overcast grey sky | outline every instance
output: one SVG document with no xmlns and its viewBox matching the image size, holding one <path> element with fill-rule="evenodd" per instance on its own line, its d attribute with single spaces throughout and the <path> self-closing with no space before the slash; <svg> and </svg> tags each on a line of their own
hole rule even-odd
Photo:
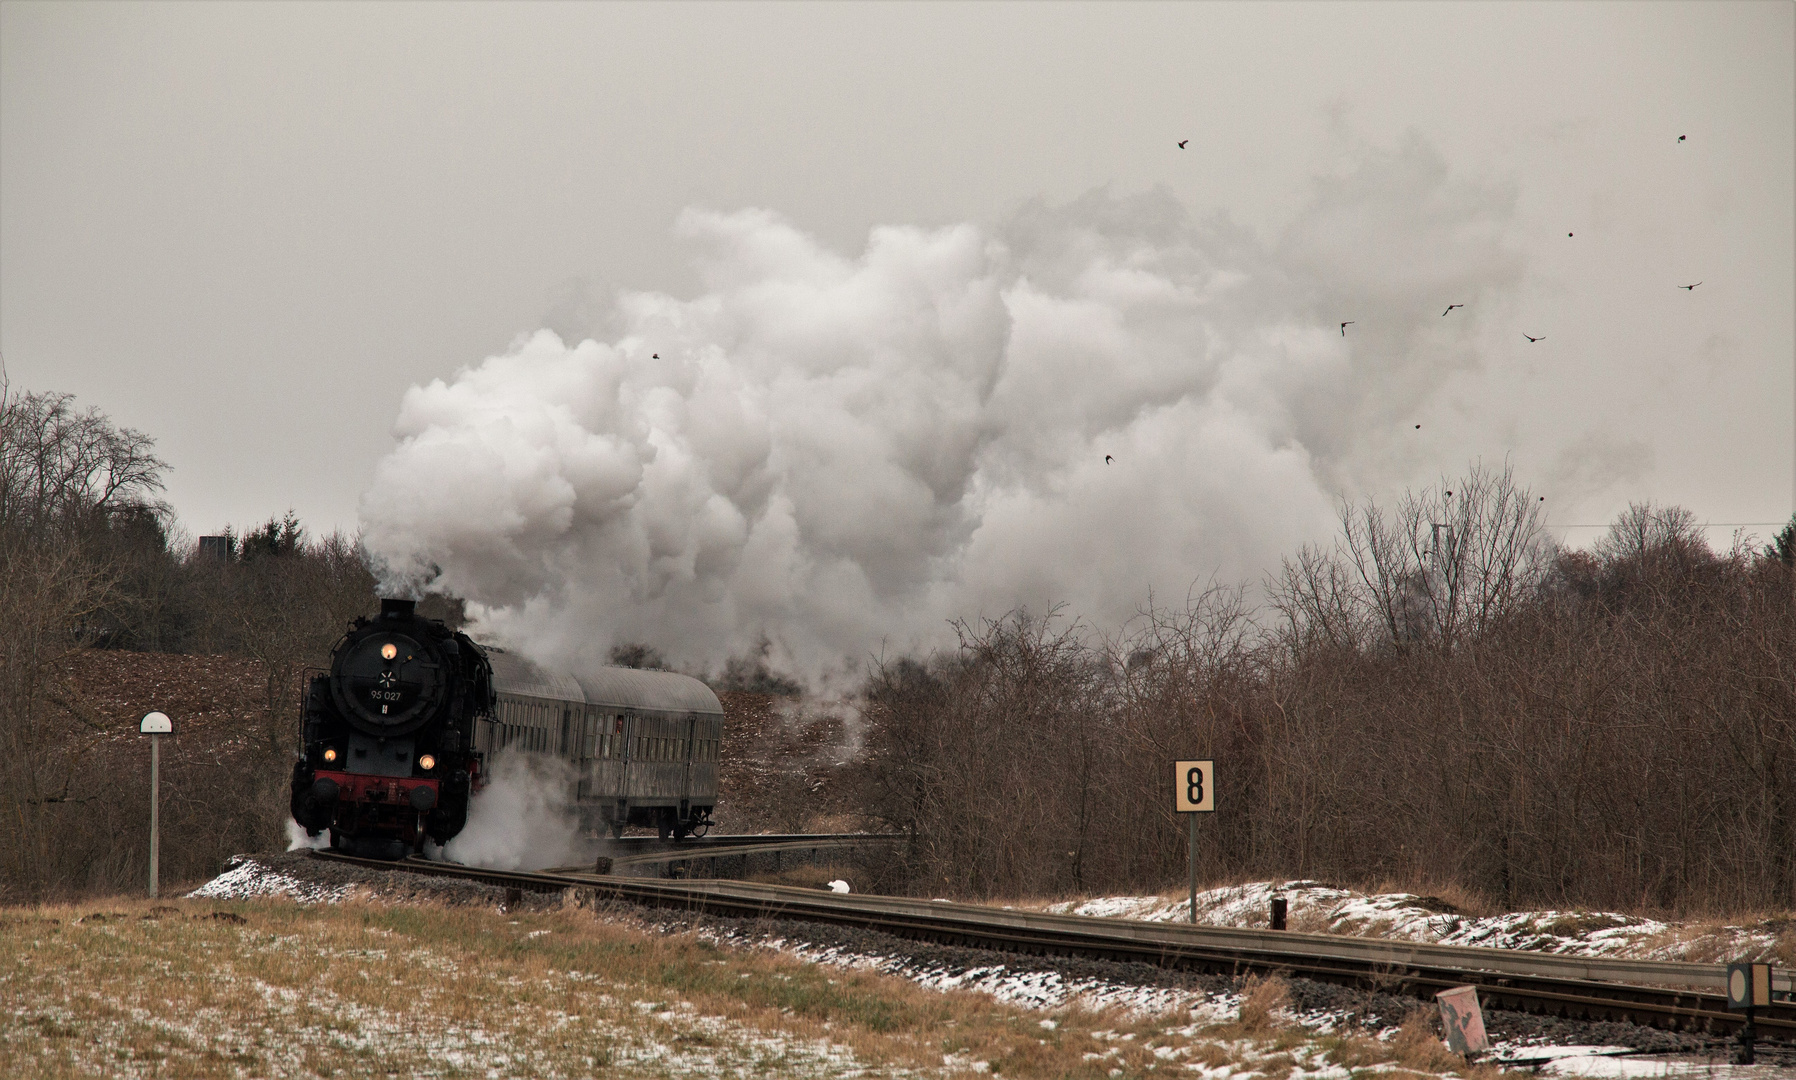
<svg viewBox="0 0 1796 1080">
<path fill-rule="evenodd" d="M 96 4 L 0 2 L 0 349 L 15 387 L 63 390 L 158 439 L 180 521 L 195 534 L 293 509 L 314 529 L 355 528 L 408 388 L 479 366 L 537 328 L 613 342 L 633 326 L 612 303 L 619 289 L 696 302 L 721 288 L 705 271 L 706 227 L 676 231 L 681 212 L 763 210 L 826 253 L 853 262 L 878 226 L 974 230 L 1021 253 L 1032 213 L 1153 196 L 1210 233 L 1205 259 L 1250 244 L 1255 276 L 1308 281 L 1267 324 L 1355 322 L 1342 349 L 1379 349 L 1387 312 L 1469 302 L 1404 356 L 1438 348 L 1442 370 L 1404 375 L 1402 410 L 1316 472 L 1321 493 L 1392 493 L 1506 454 L 1562 526 L 1607 521 L 1631 499 L 1681 503 L 1709 522 L 1786 521 L 1796 486 L 1793 135 L 1795 11 L 1790 3 L 1419 4 Z M 1485 245 L 1445 278 L 1403 276 L 1442 249 L 1423 229 L 1344 210 L 1394 168 L 1439 182 L 1448 238 L 1462 209 Z M 1327 521 L 1307 501 L 1276 539 L 1326 538 Z M 1211 566 L 1247 573 L 1260 546 Z M 1432 293 L 1439 282 L 1464 282 L 1476 297 Z M 1123 422 L 1078 444 L 1101 451 Z"/>
</svg>

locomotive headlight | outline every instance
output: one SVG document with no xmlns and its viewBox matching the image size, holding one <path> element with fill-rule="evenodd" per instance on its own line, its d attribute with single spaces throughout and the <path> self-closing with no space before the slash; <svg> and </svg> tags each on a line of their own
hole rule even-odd
<svg viewBox="0 0 1796 1080">
<path fill-rule="evenodd" d="M 418 759 L 418 763 L 421 769 L 428 771 L 434 769 L 437 760 L 431 754 L 424 754 Z"/>
<path fill-rule="evenodd" d="M 395 659 L 397 655 L 397 648 L 395 644 L 389 642 L 383 645 L 381 649 L 381 655 L 384 660 L 391 661 Z"/>
<path fill-rule="evenodd" d="M 327 748 L 323 753 L 323 760 L 327 762 L 335 762 L 338 756 L 338 751 L 334 748 Z"/>
</svg>

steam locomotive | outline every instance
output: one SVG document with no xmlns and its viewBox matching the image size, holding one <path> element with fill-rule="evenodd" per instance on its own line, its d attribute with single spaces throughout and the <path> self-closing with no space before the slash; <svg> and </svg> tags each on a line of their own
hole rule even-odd
<svg viewBox="0 0 1796 1080">
<path fill-rule="evenodd" d="M 384 599 L 378 617 L 357 619 L 333 650 L 329 670 L 308 680 L 302 699 L 302 753 L 293 770 L 290 807 L 293 818 L 313 838 L 328 830 L 333 848 L 370 857 L 397 858 L 422 850 L 426 838 L 443 845 L 462 831 L 493 756 L 501 750 L 548 755 L 568 762 L 573 780 L 567 798 L 588 833 L 622 835 L 626 826 L 653 826 L 663 838 L 701 834 L 709 827 L 717 796 L 723 713 L 715 694 L 698 679 L 673 673 L 609 667 L 583 679 L 546 669 L 417 614 L 410 600 Z"/>
</svg>

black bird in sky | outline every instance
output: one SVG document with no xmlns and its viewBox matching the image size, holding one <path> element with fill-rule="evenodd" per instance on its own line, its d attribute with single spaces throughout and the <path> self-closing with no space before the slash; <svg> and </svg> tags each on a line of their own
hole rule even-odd
<svg viewBox="0 0 1796 1080">
<path fill-rule="evenodd" d="M 1353 324 L 1356 321 L 1350 320 L 1340 323 L 1341 331 L 1341 335 L 1345 337 L 1345 327 Z"/>
<path fill-rule="evenodd" d="M 1574 234 L 1572 232 L 1568 232 L 1567 236 L 1569 238 L 1573 237 Z"/>
<path fill-rule="evenodd" d="M 1686 135 L 1681 135 L 1678 137 L 1678 141 L 1681 142 L 1685 141 L 1687 137 Z"/>
<path fill-rule="evenodd" d="M 1419 423 L 1415 425 L 1415 429 L 1419 430 L 1422 427 Z"/>
<path fill-rule="evenodd" d="M 1443 318 L 1456 308 L 1460 308 L 1464 306 L 1463 304 L 1450 304 L 1443 313 Z"/>
<path fill-rule="evenodd" d="M 1538 337 L 1531 336 L 1524 333 L 1524 337 L 1530 342 L 1537 342 L 1544 339 L 1544 336 Z"/>
<path fill-rule="evenodd" d="M 653 353 L 652 356 L 653 359 L 659 359 L 658 353 Z"/>
<path fill-rule="evenodd" d="M 1698 281 L 1700 282 L 1690 285 L 1677 286 L 1686 290 L 1693 291 L 1695 287 L 1696 287 L 1704 282 Z"/>
<path fill-rule="evenodd" d="M 1106 454 L 1105 457 L 1105 462 L 1107 465 L 1112 463 L 1113 459 L 1112 455 Z"/>
<path fill-rule="evenodd" d="M 1189 140 L 1188 139 L 1184 140 L 1180 140 L 1177 145 L 1181 149 L 1185 149 Z"/>
</svg>

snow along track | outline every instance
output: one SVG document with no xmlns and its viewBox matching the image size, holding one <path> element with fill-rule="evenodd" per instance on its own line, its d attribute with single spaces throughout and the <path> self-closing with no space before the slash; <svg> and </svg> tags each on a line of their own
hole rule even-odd
<svg viewBox="0 0 1796 1080">
<path fill-rule="evenodd" d="M 1264 930 L 1224 928 L 1038 913 L 907 898 L 835 894 L 768 884 L 706 880 L 672 881 L 569 872 L 531 873 L 497 871 L 414 859 L 388 863 L 317 851 L 313 857 L 375 868 L 470 879 L 524 891 L 586 890 L 639 904 L 738 917 L 773 917 L 865 927 L 904 937 L 1004 951 L 1088 956 L 1224 974 L 1272 972 L 1423 997 L 1454 986 L 1476 985 L 1486 1006 L 1589 1020 L 1624 1020 L 1649 1026 L 1722 1035 L 1737 1032 L 1745 1017 L 1728 1011 L 1719 990 L 1726 975 L 1723 965 L 1605 959 Z M 1796 1043 L 1796 1004 L 1785 1001 L 1758 1013 L 1758 1038 Z M 1787 993 L 1786 975 L 1777 989 Z"/>
</svg>

